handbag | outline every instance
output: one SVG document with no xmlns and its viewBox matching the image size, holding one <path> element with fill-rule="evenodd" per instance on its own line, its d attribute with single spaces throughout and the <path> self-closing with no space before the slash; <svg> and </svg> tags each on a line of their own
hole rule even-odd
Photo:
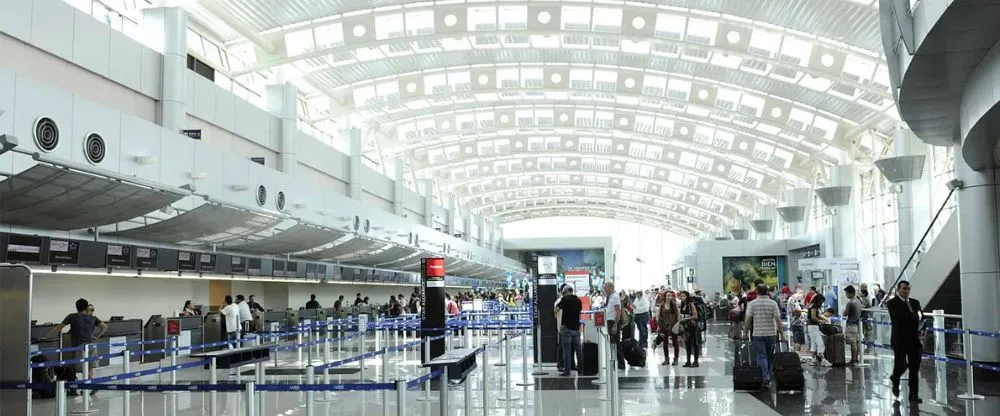
<svg viewBox="0 0 1000 416">
<path fill-rule="evenodd" d="M 677 334 L 681 334 L 683 331 L 683 326 L 682 324 L 679 320 L 671 329 L 671 333 L 677 335 Z"/>
<path fill-rule="evenodd" d="M 648 323 L 651 330 L 654 333 L 658 332 L 658 327 L 657 320 L 653 317 L 651 317 Z"/>
<path fill-rule="evenodd" d="M 820 324 L 820 330 L 822 334 L 828 336 L 838 334 L 842 334 L 843 330 L 841 326 L 832 324 Z"/>
</svg>

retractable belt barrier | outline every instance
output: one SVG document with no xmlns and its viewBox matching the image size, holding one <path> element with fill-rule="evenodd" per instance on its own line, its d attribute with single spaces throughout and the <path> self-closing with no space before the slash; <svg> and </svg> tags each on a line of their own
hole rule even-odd
<svg viewBox="0 0 1000 416">
<path fill-rule="evenodd" d="M 992 338 L 1000 338 L 1000 333 L 983 331 L 970 329 L 940 328 L 929 327 L 924 329 L 927 332 L 932 332 L 957 335 L 968 335 Z M 922 354 L 923 359 L 951 364 L 961 365 L 965 366 L 970 364 L 965 359 L 961 359 L 948 357 L 942 357 L 930 354 Z M 970 366 L 996 372 L 1000 372 L 1000 366 L 997 366 L 973 361 Z M 879 349 L 892 350 L 891 345 L 870 341 L 863 341 L 862 344 Z M 890 326 L 892 322 L 872 319 L 864 319 L 863 322 L 870 323 L 881 326 Z"/>
</svg>

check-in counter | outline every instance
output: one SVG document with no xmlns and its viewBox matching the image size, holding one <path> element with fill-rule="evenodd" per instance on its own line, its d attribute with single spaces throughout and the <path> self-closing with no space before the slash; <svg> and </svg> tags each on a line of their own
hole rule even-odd
<svg viewBox="0 0 1000 416">
<path fill-rule="evenodd" d="M 289 327 L 298 324 L 298 311 L 289 309 L 281 311 L 276 311 L 270 310 L 263 312 L 254 312 L 253 314 L 256 330 L 263 332 L 285 332 Z M 294 339 L 294 335 L 290 337 L 285 337 L 285 339 Z"/>
<path fill-rule="evenodd" d="M 143 320 L 137 318 L 133 319 L 113 320 L 104 321 L 109 329 L 99 341 L 94 343 L 103 346 L 99 346 L 96 354 L 119 354 L 126 349 L 130 350 L 138 350 L 142 347 L 138 345 L 132 346 L 117 346 L 108 348 L 106 344 L 118 344 L 128 342 L 135 342 L 143 340 Z M 111 357 L 113 358 L 100 360 L 96 361 L 98 366 L 119 365 L 123 362 L 120 357 Z M 130 361 L 137 362 L 141 360 L 141 356 L 134 355 L 130 357 Z"/>
<path fill-rule="evenodd" d="M 54 337 L 51 339 L 45 339 L 49 332 L 58 325 L 55 323 L 47 323 L 43 324 L 36 324 L 31 326 L 30 334 L 32 345 L 32 351 L 43 349 L 61 348 L 63 344 L 59 336 Z M 44 354 L 47 361 L 60 361 L 66 359 L 71 359 L 73 353 L 65 353 L 65 355 L 58 353 Z M 69 345 L 70 340 L 67 334 L 65 345 Z"/>
<path fill-rule="evenodd" d="M 304 325 L 314 324 L 312 323 L 326 321 L 326 309 L 307 309 L 303 308 L 298 311 L 297 318 L 299 322 Z"/>
<path fill-rule="evenodd" d="M 204 315 L 203 334 L 202 343 L 206 344 L 220 342 L 227 339 L 224 318 L 219 312 L 213 311 Z M 204 349 L 201 351 L 212 351 L 224 348 L 224 346 L 218 346 Z"/>
<path fill-rule="evenodd" d="M 160 315 L 154 315 L 149 318 L 144 326 L 143 335 L 145 340 L 164 340 L 173 336 L 177 336 L 177 347 L 184 347 L 194 345 L 199 345 L 203 343 L 203 335 L 204 321 L 201 316 L 165 318 Z M 170 344 L 164 341 L 144 345 L 144 350 L 157 350 L 169 348 Z M 155 362 L 170 355 L 160 353 L 145 354 L 142 362 Z M 191 350 L 182 350 L 177 353 L 182 356 L 190 354 Z"/>
</svg>

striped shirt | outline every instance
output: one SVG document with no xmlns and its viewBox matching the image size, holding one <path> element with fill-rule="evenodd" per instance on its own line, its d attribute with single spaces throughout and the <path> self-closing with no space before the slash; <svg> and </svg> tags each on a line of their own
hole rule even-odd
<svg viewBox="0 0 1000 416">
<path fill-rule="evenodd" d="M 747 318 L 746 322 L 750 325 L 752 317 L 752 335 L 755 337 L 774 336 L 778 335 L 779 328 L 775 325 L 780 316 L 780 312 L 776 302 L 767 297 L 759 297 L 755 300 L 751 301 L 748 305 L 746 314 Z"/>
</svg>

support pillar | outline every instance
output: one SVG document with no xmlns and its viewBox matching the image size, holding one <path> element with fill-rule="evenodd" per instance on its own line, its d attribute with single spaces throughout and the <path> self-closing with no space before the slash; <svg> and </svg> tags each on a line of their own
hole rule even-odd
<svg viewBox="0 0 1000 416">
<path fill-rule="evenodd" d="M 853 258 L 855 254 L 854 214 L 850 204 L 852 199 L 857 200 L 854 196 L 856 189 L 854 185 L 855 171 L 853 165 L 840 165 L 832 168 L 830 172 L 831 186 L 817 188 L 815 192 L 823 204 L 833 211 L 831 217 L 831 229 L 829 235 L 829 249 L 825 251 L 828 258 Z"/>
<path fill-rule="evenodd" d="M 423 179 L 418 181 L 418 187 L 422 193 L 424 209 L 424 226 L 434 229 L 434 209 L 433 186 L 433 181 L 429 179 Z"/>
<path fill-rule="evenodd" d="M 458 202 L 457 196 L 451 193 L 448 198 L 448 214 L 446 224 L 447 230 L 447 234 L 454 236 L 458 231 L 458 217 L 459 213 Z"/>
<path fill-rule="evenodd" d="M 298 162 L 296 147 L 296 141 L 298 114 L 298 90 L 293 84 L 285 82 L 280 84 L 268 86 L 266 90 L 267 106 L 268 111 L 280 118 L 279 162 L 277 167 L 280 171 L 293 176 Z"/>
<path fill-rule="evenodd" d="M 361 180 L 363 147 L 362 135 L 360 129 L 351 127 L 342 131 L 342 134 L 346 135 L 350 146 L 348 195 L 356 201 L 360 201 L 362 196 L 362 184 Z"/>
<path fill-rule="evenodd" d="M 404 176 L 405 160 L 401 157 L 395 157 L 394 169 L 393 212 L 395 216 L 403 216 L 405 211 L 404 194 L 406 189 Z"/>
<path fill-rule="evenodd" d="M 478 221 L 477 223 L 479 240 L 478 241 L 480 247 L 488 247 L 488 238 L 492 238 L 491 234 L 487 230 L 487 224 L 486 219 L 484 215 L 480 214 L 478 217 Z"/>
<path fill-rule="evenodd" d="M 962 156 L 960 144 L 955 146 L 955 171 L 957 178 L 963 182 L 963 187 L 957 192 L 961 289 L 963 323 L 965 328 L 993 332 L 1000 330 L 1000 303 L 996 302 L 996 294 L 1000 292 L 1000 234 L 998 230 L 998 201 L 999 203 L 997 169 L 975 171 L 969 167 Z M 1000 362 L 1000 344 L 993 338 L 973 336 L 971 340 L 974 361 Z M 919 299 L 925 303 L 929 300 Z"/>
<path fill-rule="evenodd" d="M 776 207 L 773 205 L 762 205 L 757 208 L 754 218 L 750 222 L 755 234 L 755 239 L 760 240 L 768 240 L 773 239 L 773 234 L 777 216 L 776 211 Z"/>
<path fill-rule="evenodd" d="M 807 221 L 813 193 L 810 188 L 794 188 L 782 192 L 783 204 L 776 209 L 783 222 L 789 225 L 789 238 L 797 237 L 806 233 L 807 229 Z"/>
<path fill-rule="evenodd" d="M 149 45 L 163 54 L 163 61 L 161 71 L 161 96 L 158 105 L 158 118 L 159 124 L 171 131 L 179 133 L 187 127 L 187 98 L 187 35 L 188 21 L 186 11 L 180 7 L 158 7 L 143 10 L 143 29 Z"/>
<path fill-rule="evenodd" d="M 920 175 L 912 180 L 897 182 L 890 179 L 898 188 L 897 198 L 899 261 L 901 267 L 911 253 L 918 249 L 917 245 L 920 237 L 930 224 L 930 220 L 933 215 L 930 200 L 930 175 L 925 171 L 930 168 L 927 163 L 920 162 Z M 907 161 L 903 157 L 912 156 L 926 156 L 927 145 L 914 136 L 910 131 L 904 129 L 897 132 L 894 136 L 894 154 L 902 162 Z M 916 261 L 905 274 L 905 278 L 909 278 L 915 266 Z M 940 221 L 947 221 L 946 217 Z"/>
<path fill-rule="evenodd" d="M 467 209 L 464 216 L 464 223 L 463 240 L 467 242 L 472 242 L 472 230 L 473 226 L 476 222 L 473 217 L 473 213 Z"/>
</svg>

